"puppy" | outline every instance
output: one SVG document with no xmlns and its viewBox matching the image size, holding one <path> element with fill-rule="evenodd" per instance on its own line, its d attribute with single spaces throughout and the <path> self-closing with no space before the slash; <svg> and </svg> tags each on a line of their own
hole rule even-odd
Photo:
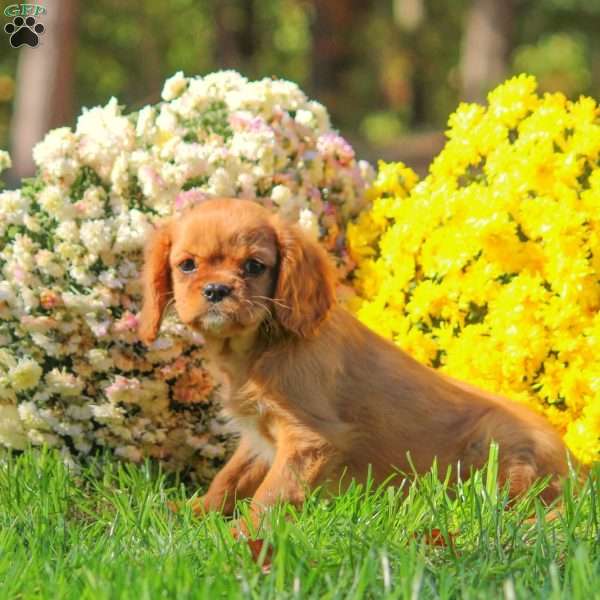
<svg viewBox="0 0 600 600">
<path fill-rule="evenodd" d="M 500 483 L 508 483 L 512 498 L 526 491 L 539 477 L 551 477 L 541 497 L 550 502 L 559 494 L 559 479 L 567 473 L 567 452 L 560 438 L 545 420 L 525 407 L 451 379 L 423 365 L 391 343 L 372 332 L 335 301 L 335 274 L 325 251 L 296 226 L 287 223 L 252 201 L 222 198 L 207 201 L 156 230 L 147 245 L 143 275 L 144 298 L 138 335 L 147 344 L 155 340 L 168 299 L 173 295 L 179 319 L 205 337 L 205 351 L 222 384 L 224 408 L 242 433 L 238 448 L 194 508 L 199 512 L 215 510 L 232 513 L 236 499 L 251 498 L 251 515 L 257 525 L 265 508 L 279 500 L 300 504 L 308 490 L 320 485 L 337 491 L 341 477 L 364 481 L 369 470 L 377 483 L 398 472 L 427 472 L 436 458 L 442 477 L 450 466 L 462 478 L 485 463 L 492 440 L 499 444 Z"/>
</svg>

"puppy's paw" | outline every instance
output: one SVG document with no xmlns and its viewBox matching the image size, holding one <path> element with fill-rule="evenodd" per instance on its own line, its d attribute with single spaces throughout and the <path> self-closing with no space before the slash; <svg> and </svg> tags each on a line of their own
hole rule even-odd
<svg viewBox="0 0 600 600">
<path fill-rule="evenodd" d="M 138 325 L 137 332 L 139 340 L 146 346 L 150 346 L 157 338 L 157 328 L 151 323 L 145 321 L 141 321 Z"/>
<path fill-rule="evenodd" d="M 204 496 L 199 498 L 195 498 L 185 501 L 168 501 L 167 506 L 172 512 L 177 513 L 184 511 L 186 507 L 189 507 L 194 515 L 194 516 L 199 517 L 205 516 L 208 509 L 205 507 Z"/>
<path fill-rule="evenodd" d="M 240 520 L 235 523 L 230 529 L 231 536 L 238 542 L 246 543 L 250 551 L 253 561 L 258 564 L 264 574 L 270 573 L 272 564 L 273 554 L 273 547 L 270 545 L 266 546 L 265 540 L 251 535 L 251 533 L 246 523 Z"/>
</svg>

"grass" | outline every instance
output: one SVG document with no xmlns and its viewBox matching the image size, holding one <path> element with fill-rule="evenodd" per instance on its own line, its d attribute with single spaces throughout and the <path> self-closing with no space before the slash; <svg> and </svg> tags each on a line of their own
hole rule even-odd
<svg viewBox="0 0 600 600">
<path fill-rule="evenodd" d="M 506 511 L 506 495 L 496 489 L 494 467 L 475 474 L 469 482 L 460 484 L 451 496 L 433 473 L 405 486 L 404 492 L 389 488 L 367 489 L 357 486 L 332 501 L 313 495 L 299 512 L 282 505 L 272 512 L 271 529 L 264 536 L 274 549 L 271 572 L 265 575 L 252 558 L 247 544 L 234 541 L 229 534 L 231 522 L 215 514 L 198 521 L 187 510 L 175 515 L 165 507 L 168 500 L 182 500 L 190 491 L 149 464 L 135 466 L 108 461 L 74 474 L 63 466 L 58 454 L 48 451 L 28 451 L 18 456 L 6 455 L 0 462 L 0 599 L 58 599 L 261 598 L 495 598 L 600 599 L 600 468 L 589 478 L 580 494 L 574 495 L 574 481 L 568 481 L 562 514 L 551 522 L 542 518 L 547 510 L 531 497 Z M 430 532 L 439 530 L 442 537 L 434 544 Z M 537 511 L 538 519 L 529 519 Z"/>
</svg>

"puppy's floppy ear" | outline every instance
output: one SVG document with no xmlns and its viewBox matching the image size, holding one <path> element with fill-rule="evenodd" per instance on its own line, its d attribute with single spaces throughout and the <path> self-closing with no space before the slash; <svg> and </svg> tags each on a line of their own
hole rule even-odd
<svg viewBox="0 0 600 600">
<path fill-rule="evenodd" d="M 277 238 L 279 250 L 279 262 L 278 277 L 274 297 L 274 307 L 276 319 L 283 328 L 302 337 L 307 337 L 314 333 L 336 302 L 335 293 L 336 274 L 326 251 L 297 226 L 285 223 L 279 216 L 274 216 L 272 221 Z"/>
<path fill-rule="evenodd" d="M 139 317 L 138 333 L 139 337 L 145 344 L 149 344 L 156 339 L 164 311 L 172 288 L 169 255 L 171 247 L 171 227 L 167 224 L 156 229 L 151 236 L 146 245 L 144 255 L 144 264 L 142 274 L 143 298 L 143 305 Z"/>
</svg>

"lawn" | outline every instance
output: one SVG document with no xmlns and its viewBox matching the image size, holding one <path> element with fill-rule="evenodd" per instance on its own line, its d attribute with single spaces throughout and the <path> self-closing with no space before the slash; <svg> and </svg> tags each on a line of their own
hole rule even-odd
<svg viewBox="0 0 600 600">
<path fill-rule="evenodd" d="M 432 475 L 420 478 L 402 492 L 388 488 L 373 490 L 355 487 L 332 501 L 313 495 L 300 512 L 284 506 L 273 511 L 271 528 L 264 537 L 274 550 L 270 572 L 266 575 L 252 557 L 247 543 L 235 542 L 229 534 L 231 522 L 215 514 L 198 521 L 187 510 L 175 515 L 165 506 L 169 500 L 180 500 L 193 493 L 172 477 L 159 472 L 153 464 L 137 466 L 104 460 L 75 473 L 64 467 L 57 453 L 28 451 L 17 456 L 3 455 L 0 464 L 0 597 L 14 599 L 195 598 L 539 598 L 600 598 L 600 468 L 596 469 L 579 494 L 573 494 L 574 482 L 568 481 L 563 510 L 555 520 L 542 519 L 546 510 L 530 497 L 507 511 L 505 494 L 497 492 L 494 467 L 477 474 L 468 482 L 459 484 L 452 494 Z"/>
</svg>

